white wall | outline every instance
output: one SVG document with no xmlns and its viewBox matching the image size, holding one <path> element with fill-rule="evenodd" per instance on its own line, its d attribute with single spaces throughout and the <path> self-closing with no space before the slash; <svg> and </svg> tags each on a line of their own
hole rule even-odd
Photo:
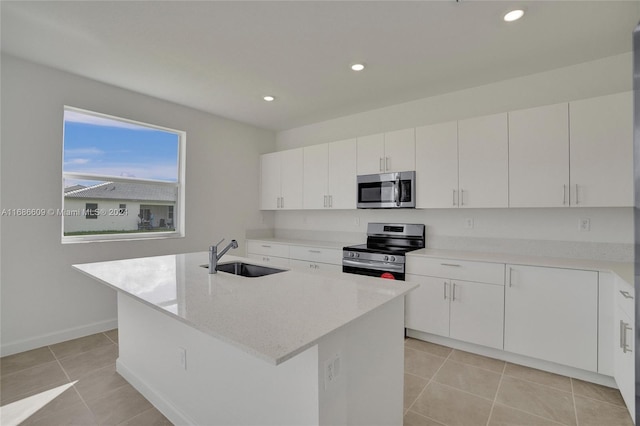
<svg viewBox="0 0 640 426">
<path fill-rule="evenodd" d="M 116 299 L 113 291 L 71 269 L 71 264 L 183 252 L 203 251 L 223 237 L 236 239 L 243 244 L 246 229 L 272 228 L 273 216 L 258 211 L 259 154 L 275 150 L 275 133 L 268 131 L 24 61 L 4 54 L 1 59 L 1 208 L 62 208 L 62 148 L 63 106 L 67 105 L 186 131 L 186 237 L 179 239 L 61 244 L 61 217 L 4 217 L 0 218 L 2 267 L 0 279 L 1 341 L 2 355 L 57 342 L 115 326 Z M 237 253 L 245 253 L 242 245 Z"/>
<path fill-rule="evenodd" d="M 279 132 L 277 136 L 277 149 L 281 150 L 327 142 L 387 131 L 496 113 L 632 90 L 632 54 L 626 53 L 595 61 L 406 103 Z M 629 244 L 633 243 L 633 214 L 631 208 L 604 208 L 582 209 L 437 209 L 406 211 L 284 211 L 275 213 L 276 235 L 282 229 L 312 231 L 366 232 L 366 224 L 370 221 L 390 221 L 423 223 L 427 225 L 427 236 L 442 236 L 617 243 Z M 582 217 L 591 218 L 591 232 L 579 232 L 578 220 Z M 474 218 L 474 229 L 465 228 L 466 218 Z"/>
</svg>

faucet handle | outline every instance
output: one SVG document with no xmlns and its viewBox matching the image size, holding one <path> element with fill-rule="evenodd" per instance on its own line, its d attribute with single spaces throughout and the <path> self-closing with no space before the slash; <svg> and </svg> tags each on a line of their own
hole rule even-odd
<svg viewBox="0 0 640 426">
<path fill-rule="evenodd" d="M 218 242 L 218 243 L 214 245 L 216 247 L 220 244 L 226 239 L 224 238 L 222 239 Z"/>
</svg>

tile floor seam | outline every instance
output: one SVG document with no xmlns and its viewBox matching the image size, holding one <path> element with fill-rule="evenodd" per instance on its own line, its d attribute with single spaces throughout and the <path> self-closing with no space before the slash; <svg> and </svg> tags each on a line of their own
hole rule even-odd
<svg viewBox="0 0 640 426">
<path fill-rule="evenodd" d="M 574 413 L 576 424 L 576 426 L 579 426 L 579 423 L 577 411 L 577 407 L 575 399 L 574 380 L 570 377 L 571 392 L 573 405 L 574 407 Z"/>
<path fill-rule="evenodd" d="M 507 405 L 503 403 L 497 403 L 496 401 L 496 404 L 527 415 L 531 416 L 556 424 L 560 426 L 571 426 L 564 423 L 559 422 L 555 420 L 536 414 L 528 412 L 524 410 Z"/>
<path fill-rule="evenodd" d="M 88 353 L 95 350 L 107 347 L 112 346 L 112 345 L 117 347 L 118 345 L 114 343 L 111 339 L 109 339 L 109 343 L 104 345 L 97 346 L 87 350 L 82 351 L 77 353 L 73 353 L 59 358 L 57 356 L 56 359 L 61 361 L 72 357 L 77 356 Z M 54 352 L 54 356 L 55 358 L 55 354 Z"/>
<path fill-rule="evenodd" d="M 407 410 L 407 412 L 411 411 L 411 413 L 418 415 L 424 418 L 432 421 L 442 425 L 444 426 L 448 426 L 447 424 L 432 418 L 428 416 L 422 414 L 415 411 Z"/>
<path fill-rule="evenodd" d="M 422 395 L 426 389 L 433 380 L 437 374 L 444 365 L 449 358 L 453 352 L 453 349 L 447 356 L 444 360 L 440 366 L 434 373 L 428 381 L 422 390 L 416 397 L 412 403 L 407 409 L 405 413 L 409 411 L 413 406 L 415 403 Z"/>
<path fill-rule="evenodd" d="M 578 394 L 575 394 L 575 396 L 593 401 L 595 402 L 602 403 L 615 407 L 620 408 L 626 408 L 626 405 L 621 405 L 613 403 L 599 399 L 591 397 Z"/>
<path fill-rule="evenodd" d="M 115 342 L 113 339 L 112 340 L 106 332 L 102 332 L 102 334 L 106 336 L 108 340 L 109 339 L 112 342 L 117 345 L 118 343 L 119 342 Z M 109 331 L 111 331 L 110 329 Z"/>
<path fill-rule="evenodd" d="M 447 384 L 436 381 L 433 382 L 437 384 L 466 394 L 472 396 L 479 398 L 485 401 L 492 402 L 492 400 L 490 399 L 476 394 Z"/>
<path fill-rule="evenodd" d="M 504 363 L 503 370 L 503 371 L 499 373 L 499 372 L 473 364 L 463 361 L 455 359 L 451 359 L 451 361 L 461 363 L 463 364 L 472 366 L 483 370 L 492 372 L 496 374 L 503 374 L 507 364 L 507 362 L 496 358 L 491 358 L 483 355 L 475 354 L 468 352 L 468 353 L 482 357 L 503 362 Z M 457 351 L 455 348 L 452 352 Z M 458 351 L 461 352 L 465 352 L 463 351 Z"/>
<path fill-rule="evenodd" d="M 487 421 L 486 426 L 489 426 L 494 409 L 500 389 L 504 375 L 504 370 L 505 372 L 507 363 L 505 362 L 503 366 L 503 369 L 501 373 L 500 372 L 500 377 L 499 381 L 494 398 Z"/>
<path fill-rule="evenodd" d="M 69 384 L 73 382 L 70 377 L 69 375 L 62 365 L 60 361 L 55 354 L 55 352 L 50 348 L 52 347 L 48 346 L 50 351 L 51 351 L 56 361 L 60 367 L 67 378 Z M 84 406 L 88 409 L 91 414 L 95 417 L 94 413 L 93 412 L 88 405 L 74 384 L 72 387 L 82 402 Z"/>
<path fill-rule="evenodd" d="M 552 386 L 537 382 L 511 375 L 505 373 L 504 375 L 511 378 L 523 381 L 529 383 L 542 386 L 561 392 L 569 394 L 570 394 L 574 393 L 572 391 L 568 391 Z"/>
</svg>

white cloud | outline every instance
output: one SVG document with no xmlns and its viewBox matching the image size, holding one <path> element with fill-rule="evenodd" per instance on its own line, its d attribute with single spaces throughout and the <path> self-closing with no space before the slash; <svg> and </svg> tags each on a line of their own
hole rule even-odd
<svg viewBox="0 0 640 426">
<path fill-rule="evenodd" d="M 94 147 L 87 147 L 89 148 L 64 149 L 65 155 L 72 157 L 75 156 L 96 156 L 104 154 L 104 151 Z"/>
<path fill-rule="evenodd" d="M 76 159 L 72 159 L 64 163 L 67 164 L 74 164 L 78 165 L 85 164 L 89 163 L 91 161 L 90 159 L 82 158 L 74 158 Z"/>
</svg>

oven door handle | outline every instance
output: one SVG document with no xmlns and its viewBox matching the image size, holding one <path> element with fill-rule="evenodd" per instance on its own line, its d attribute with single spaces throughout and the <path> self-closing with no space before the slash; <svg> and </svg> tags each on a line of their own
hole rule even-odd
<svg viewBox="0 0 640 426">
<path fill-rule="evenodd" d="M 395 202 L 398 207 L 401 205 L 400 200 L 400 189 L 401 181 L 399 172 L 396 176 L 395 189 Z"/>
<path fill-rule="evenodd" d="M 357 261 L 349 259 L 343 259 L 342 263 L 344 266 L 348 266 L 365 269 L 369 269 L 383 271 L 393 272 L 397 272 L 401 273 L 404 272 L 404 268 L 402 264 L 398 265 L 399 264 L 381 262 L 357 260 Z"/>
</svg>

